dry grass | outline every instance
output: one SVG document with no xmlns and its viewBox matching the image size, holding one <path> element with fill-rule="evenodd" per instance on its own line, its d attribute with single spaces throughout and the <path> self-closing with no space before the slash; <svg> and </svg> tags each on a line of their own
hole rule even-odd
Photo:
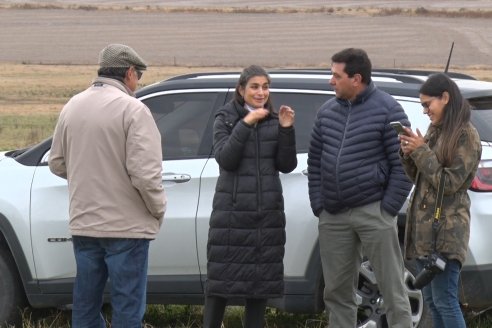
<svg viewBox="0 0 492 328">
<path fill-rule="evenodd" d="M 86 88 L 96 76 L 97 66 L 91 65 L 36 65 L 8 64 L 2 63 L 0 67 L 0 87 L 2 91 L 0 95 L 0 151 L 15 148 L 22 148 L 40 141 L 51 135 L 59 113 L 63 106 L 72 96 Z M 165 67 L 151 67 L 144 74 L 141 81 L 141 87 L 177 75 L 196 72 L 217 71 L 237 71 L 241 69 L 236 67 L 185 67 L 167 66 Z M 491 68 L 479 67 L 460 68 L 451 70 L 469 74 L 479 79 L 492 81 L 492 73 Z M 420 67 L 426 69 L 435 69 L 439 70 L 442 68 Z"/>
<path fill-rule="evenodd" d="M 0 113 L 10 113 L 14 112 L 20 115 L 25 114 L 53 112 L 58 112 L 66 101 L 75 94 L 86 88 L 97 75 L 97 66 L 91 65 L 39 65 L 7 64 L 0 64 L 0 86 L 2 90 L 0 97 Z M 222 70 L 235 70 L 239 68 L 183 67 L 151 67 L 144 74 L 140 82 L 142 86 L 177 75 L 195 72 Z"/>
<path fill-rule="evenodd" d="M 86 88 L 96 76 L 97 66 L 93 65 L 32 65 L 0 63 L 0 85 L 2 92 L 0 96 L 0 113 L 15 113 L 19 115 L 34 114 L 57 113 L 66 101 L 75 94 Z M 177 75 L 197 72 L 218 71 L 237 71 L 241 69 L 237 67 L 187 67 L 168 66 L 164 67 L 151 67 L 144 74 L 141 81 L 141 87 Z M 466 73 L 478 79 L 492 81 L 492 69 L 488 67 L 470 67 L 466 68 L 452 68 L 453 71 Z M 442 69 L 434 67 L 419 67 L 423 69 Z"/>
<path fill-rule="evenodd" d="M 25 147 L 36 143 L 48 137 L 52 134 L 59 113 L 63 106 L 72 96 L 88 87 L 93 79 L 97 76 L 97 66 L 79 65 L 35 65 L 7 64 L 0 64 L 0 87 L 2 91 L 0 95 L 0 151 Z M 237 68 L 185 67 L 152 67 L 144 73 L 141 82 L 142 86 L 177 75 L 195 72 L 221 70 L 237 70 Z"/>
<path fill-rule="evenodd" d="M 202 327 L 202 319 L 203 307 L 196 305 L 148 305 L 144 319 L 144 328 L 197 328 Z M 327 324 L 326 318 L 324 314 L 292 314 L 271 308 L 267 308 L 265 315 L 265 328 L 325 328 Z M 22 328 L 63 328 L 70 327 L 70 312 L 51 309 L 43 310 L 24 310 Z M 243 327 L 242 322 L 244 319 L 244 311 L 242 307 L 230 306 L 226 310 L 223 323 L 223 328 L 239 328 Z M 466 318 L 466 323 L 469 328 L 490 328 L 492 324 L 492 313 L 488 312 L 479 316 Z M 109 327 L 111 316 L 111 311 L 109 306 L 105 306 L 103 312 Z"/>
<path fill-rule="evenodd" d="M 396 16 L 394 15 L 441 17 L 449 17 L 456 18 L 460 17 L 473 18 L 492 18 L 492 10 L 488 9 L 474 8 L 429 9 L 424 7 L 410 8 L 400 8 L 395 3 L 395 7 L 389 7 L 383 8 L 370 6 L 338 7 L 329 6 L 307 7 L 269 6 L 222 6 L 218 7 L 210 6 L 205 7 L 201 6 L 181 6 L 147 5 L 134 6 L 122 5 L 67 4 L 53 3 L 8 3 L 6 4 L 0 4 L 0 9 L 25 9 L 29 10 L 42 9 L 63 9 L 93 11 L 101 10 L 120 11 L 156 12 L 169 13 L 183 12 L 190 13 L 232 13 L 237 14 L 252 13 L 281 14 L 304 13 L 302 14 L 318 13 L 334 15 Z"/>
</svg>

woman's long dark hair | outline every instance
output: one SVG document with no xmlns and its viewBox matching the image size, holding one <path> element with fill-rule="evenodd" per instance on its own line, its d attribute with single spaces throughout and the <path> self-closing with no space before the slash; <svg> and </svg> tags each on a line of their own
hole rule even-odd
<svg viewBox="0 0 492 328">
<path fill-rule="evenodd" d="M 235 89 L 235 100 L 244 106 L 245 102 L 243 97 L 238 90 L 241 88 L 245 89 L 248 82 L 251 78 L 258 76 L 262 76 L 266 77 L 269 85 L 271 84 L 271 79 L 267 72 L 261 67 L 257 65 L 251 65 L 250 67 L 244 68 L 240 76 Z M 265 102 L 264 108 L 273 111 L 273 106 L 271 101 L 271 97 L 269 96 L 266 103 Z"/>
<path fill-rule="evenodd" d="M 442 119 L 440 124 L 441 132 L 441 142 L 437 145 L 437 149 L 436 153 L 439 160 L 444 166 L 448 166 L 452 163 L 459 140 L 468 123 L 470 122 L 471 110 L 470 105 L 467 100 L 463 97 L 456 83 L 443 73 L 438 73 L 430 76 L 420 89 L 420 93 L 427 96 L 441 98 L 444 92 L 449 93 L 449 100 L 444 109 Z M 434 129 L 431 125 L 430 129 Z"/>
</svg>

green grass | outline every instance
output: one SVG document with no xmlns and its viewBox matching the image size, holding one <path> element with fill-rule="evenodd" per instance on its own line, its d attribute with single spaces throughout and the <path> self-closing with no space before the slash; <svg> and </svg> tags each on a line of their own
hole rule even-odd
<svg viewBox="0 0 492 328">
<path fill-rule="evenodd" d="M 5 150 L 22 148 L 26 146 L 34 144 L 52 135 L 58 116 L 57 114 L 49 113 L 45 113 L 29 115 L 17 115 L 9 113 L 5 114 L 0 112 L 0 134 L 2 138 L 0 146 L 0 151 Z"/>
<path fill-rule="evenodd" d="M 196 305 L 148 305 L 144 320 L 144 328 L 200 328 L 202 325 L 202 315 L 203 307 Z M 291 314 L 268 307 L 265 316 L 266 324 L 265 328 L 323 328 L 327 326 L 326 320 L 324 314 L 314 315 Z M 70 327 L 70 311 L 49 310 L 25 310 L 23 314 L 24 321 L 21 328 L 65 328 Z M 231 306 L 226 309 L 223 324 L 223 328 L 242 328 L 243 312 L 243 307 Z M 468 328 L 488 328 L 492 327 L 492 312 L 487 312 L 483 314 L 466 320 Z M 104 313 L 109 327 L 111 312 L 109 306 L 105 306 Z"/>
</svg>

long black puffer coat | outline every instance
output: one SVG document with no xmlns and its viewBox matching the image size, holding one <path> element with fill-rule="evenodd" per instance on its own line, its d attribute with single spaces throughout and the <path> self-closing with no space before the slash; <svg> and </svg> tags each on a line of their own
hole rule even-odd
<svg viewBox="0 0 492 328">
<path fill-rule="evenodd" d="M 249 126 L 242 119 L 249 112 L 233 100 L 217 112 L 214 127 L 214 145 L 215 157 L 220 167 L 220 175 L 217 182 L 213 203 L 213 211 L 211 215 L 207 249 L 208 265 L 206 295 L 230 298 L 275 298 L 283 295 L 283 262 L 285 238 L 285 217 L 281 183 L 279 177 L 279 171 L 285 173 L 291 172 L 297 165 L 294 127 L 284 128 L 279 125 L 278 114 L 271 112 L 268 117 L 254 126 Z"/>
</svg>

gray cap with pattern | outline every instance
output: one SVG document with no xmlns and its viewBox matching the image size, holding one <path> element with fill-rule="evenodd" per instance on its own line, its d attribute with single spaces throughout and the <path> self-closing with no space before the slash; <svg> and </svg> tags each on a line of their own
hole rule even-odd
<svg viewBox="0 0 492 328">
<path fill-rule="evenodd" d="M 99 55 L 99 64 L 101 68 L 126 68 L 132 66 L 141 71 L 146 70 L 147 66 L 144 61 L 131 47 L 121 44 L 110 44 L 101 51 Z"/>
</svg>

